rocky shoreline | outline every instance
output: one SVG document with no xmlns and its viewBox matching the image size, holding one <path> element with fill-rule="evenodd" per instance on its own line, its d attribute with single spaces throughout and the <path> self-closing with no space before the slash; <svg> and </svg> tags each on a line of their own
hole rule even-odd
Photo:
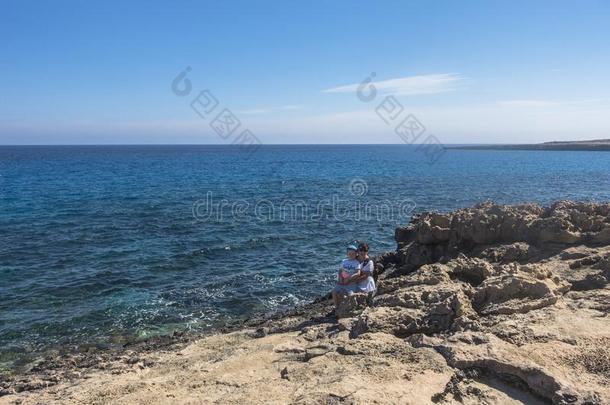
<svg viewBox="0 0 610 405">
<path fill-rule="evenodd" d="M 143 360 L 147 355 L 158 353 L 170 353 L 178 351 L 194 341 L 217 334 L 227 334 L 243 330 L 249 330 L 252 337 L 257 337 L 267 334 L 270 329 L 275 330 L 281 319 L 300 319 L 304 322 L 318 317 L 331 322 L 335 318 L 324 318 L 323 314 L 327 314 L 332 308 L 328 294 L 309 303 L 287 311 L 255 316 L 242 321 L 233 321 L 211 331 L 190 333 L 176 330 L 170 335 L 155 336 L 144 339 L 132 339 L 120 344 L 104 345 L 76 345 L 48 351 L 31 362 L 11 373 L 0 373 L 0 403 L 1 397 L 51 387 L 61 382 L 77 380 L 88 373 L 104 370 L 118 373 L 134 365 L 144 368 L 149 367 L 153 362 Z"/>
<path fill-rule="evenodd" d="M 448 213 L 424 213 L 414 217 L 408 226 L 396 229 L 397 250 L 376 257 L 379 290 L 370 307 L 359 295 L 345 301 L 338 310 L 339 319 L 328 316 L 332 303 L 325 297 L 290 312 L 230 325 L 223 333 L 196 337 L 181 335 L 159 338 L 126 346 L 116 351 L 92 349 L 44 359 L 20 376 L 5 376 L 0 382 L 0 402 L 15 403 L 245 403 L 517 403 L 604 404 L 610 402 L 610 205 L 564 201 L 543 208 L 537 205 L 500 206 L 489 203 Z"/>
</svg>

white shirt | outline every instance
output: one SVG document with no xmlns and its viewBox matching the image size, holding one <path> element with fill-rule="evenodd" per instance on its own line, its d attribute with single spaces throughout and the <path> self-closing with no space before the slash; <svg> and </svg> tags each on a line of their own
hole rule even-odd
<svg viewBox="0 0 610 405">
<path fill-rule="evenodd" d="M 358 287 L 361 291 L 366 292 L 372 292 L 376 290 L 375 282 L 373 277 L 374 265 L 373 260 L 369 259 L 366 265 L 362 266 L 361 264 L 361 270 L 363 274 L 368 274 L 368 277 L 358 283 Z"/>
<path fill-rule="evenodd" d="M 360 269 L 361 265 L 359 261 L 355 259 L 343 259 L 341 263 L 341 268 L 346 270 L 346 271 L 350 277 L 357 273 Z"/>
</svg>

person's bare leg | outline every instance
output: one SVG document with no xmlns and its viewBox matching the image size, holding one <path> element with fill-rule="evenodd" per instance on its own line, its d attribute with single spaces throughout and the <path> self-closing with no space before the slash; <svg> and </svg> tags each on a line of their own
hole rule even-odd
<svg viewBox="0 0 610 405">
<path fill-rule="evenodd" d="M 332 294 L 332 296 L 335 307 L 336 309 L 338 306 L 339 302 L 337 293 L 333 289 Z"/>
</svg>

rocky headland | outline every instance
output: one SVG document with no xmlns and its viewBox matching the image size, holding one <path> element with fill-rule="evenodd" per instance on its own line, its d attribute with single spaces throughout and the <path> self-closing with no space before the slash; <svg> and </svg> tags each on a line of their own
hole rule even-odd
<svg viewBox="0 0 610 405">
<path fill-rule="evenodd" d="M 480 150 L 543 150 L 568 151 L 610 151 L 610 139 L 598 139 L 594 140 L 574 141 L 555 141 L 533 144 L 499 144 L 477 145 L 465 145 L 448 147 L 451 149 Z"/>
<path fill-rule="evenodd" d="M 282 315 L 249 321 L 224 333 L 195 338 L 180 337 L 126 348 L 113 354 L 95 350 L 43 360 L 20 376 L 5 376 L 0 383 L 0 403 L 285 403 L 322 404 L 351 403 L 424 404 L 428 403 L 501 404 L 609 404 L 610 396 L 610 205 L 561 201 L 547 208 L 536 205 L 501 206 L 488 203 L 448 213 L 423 213 L 415 216 L 407 226 L 396 229 L 397 250 L 377 256 L 378 294 L 371 300 L 359 295 L 344 301 L 337 312 L 339 319 L 328 315 L 332 305 L 326 297 Z"/>
</svg>

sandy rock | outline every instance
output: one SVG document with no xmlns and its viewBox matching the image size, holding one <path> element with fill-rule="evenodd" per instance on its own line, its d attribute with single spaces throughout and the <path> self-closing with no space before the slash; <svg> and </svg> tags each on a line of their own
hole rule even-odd
<svg viewBox="0 0 610 405">
<path fill-rule="evenodd" d="M 306 362 L 316 357 L 323 356 L 337 349 L 334 345 L 325 344 L 323 345 L 318 345 L 310 347 L 305 350 L 304 359 Z"/>
<path fill-rule="evenodd" d="M 458 279 L 475 286 L 481 284 L 486 279 L 495 273 L 494 267 L 488 262 L 482 259 L 474 258 L 469 258 L 463 255 L 462 255 L 452 262 L 453 268 L 451 273 Z"/>
<path fill-rule="evenodd" d="M 339 319 L 344 318 L 350 318 L 356 315 L 361 313 L 372 301 L 372 295 L 367 293 L 355 293 L 348 296 L 343 297 L 339 302 L 338 306 L 335 310 L 335 314 Z"/>
<path fill-rule="evenodd" d="M 456 257 L 458 253 L 464 253 L 483 248 L 496 249 L 487 251 L 488 257 L 495 255 L 497 261 L 526 260 L 537 251 L 531 247 L 539 247 L 549 243 L 569 245 L 588 241 L 599 244 L 610 244 L 610 217 L 607 213 L 607 204 L 593 205 L 583 203 L 559 202 L 548 208 L 542 208 L 533 204 L 514 206 L 502 206 L 486 203 L 467 209 L 458 210 L 450 214 L 424 213 L 414 216 L 408 226 L 399 228 L 396 234 L 399 248 L 395 262 L 403 265 L 399 273 L 404 274 L 414 270 L 422 265 L 436 262 L 442 257 L 448 255 Z"/>
<path fill-rule="evenodd" d="M 480 254 L 481 257 L 493 262 L 499 263 L 516 262 L 523 262 L 533 257 L 538 253 L 538 249 L 524 242 L 516 242 L 511 244 L 504 244 L 484 249 Z"/>
<path fill-rule="evenodd" d="M 556 404 L 601 404 L 601 396 L 594 391 L 583 389 L 576 383 L 565 376 L 561 369 L 551 364 L 545 356 L 524 350 L 505 342 L 490 334 L 466 332 L 456 334 L 447 339 L 431 338 L 420 335 L 410 341 L 416 346 L 433 348 L 445 357 L 449 365 L 460 369 L 481 368 L 490 371 L 497 375 L 509 375 L 517 378 L 533 391 L 542 396 L 550 399 Z"/>
<path fill-rule="evenodd" d="M 394 291 L 393 294 L 381 295 L 375 299 L 375 307 L 366 309 L 358 318 L 352 329 L 352 335 L 356 336 L 369 332 L 388 332 L 400 337 L 406 337 L 415 333 L 434 333 L 449 329 L 456 318 L 463 316 L 474 314 L 469 301 L 460 287 L 450 285 L 441 287 L 433 286 L 420 286 L 416 288 L 407 288 Z"/>
<path fill-rule="evenodd" d="M 581 238 L 581 233 L 577 231 L 573 225 L 569 221 L 555 217 L 550 217 L 548 218 L 542 218 L 538 219 L 531 224 L 530 228 L 533 233 L 532 239 L 534 238 L 540 243 L 548 242 L 566 244 L 573 244 L 579 242 Z"/>
<path fill-rule="evenodd" d="M 418 216 L 417 226 L 415 229 L 415 240 L 421 244 L 437 244 L 445 242 L 449 240 L 451 235 L 451 216 L 437 213 L 425 213 Z"/>
<path fill-rule="evenodd" d="M 437 285 L 441 283 L 446 283 L 450 282 L 450 273 L 451 269 L 448 266 L 440 264 L 434 264 L 430 265 L 424 265 L 414 272 L 402 277 L 384 279 L 382 283 L 379 283 L 377 291 L 378 295 L 389 293 L 400 288 L 421 285 Z"/>
<path fill-rule="evenodd" d="M 556 285 L 550 280 L 540 280 L 524 275 L 515 274 L 511 275 L 503 275 L 490 278 L 484 281 L 477 289 L 474 296 L 473 305 L 477 312 L 484 315 L 521 313 L 540 308 L 556 303 L 558 299 L 565 287 Z"/>
<path fill-rule="evenodd" d="M 610 224 L 605 223 L 605 224 L 601 225 L 604 227 L 597 232 L 591 232 L 590 236 L 591 240 L 593 243 L 602 244 L 610 244 Z"/>
</svg>

